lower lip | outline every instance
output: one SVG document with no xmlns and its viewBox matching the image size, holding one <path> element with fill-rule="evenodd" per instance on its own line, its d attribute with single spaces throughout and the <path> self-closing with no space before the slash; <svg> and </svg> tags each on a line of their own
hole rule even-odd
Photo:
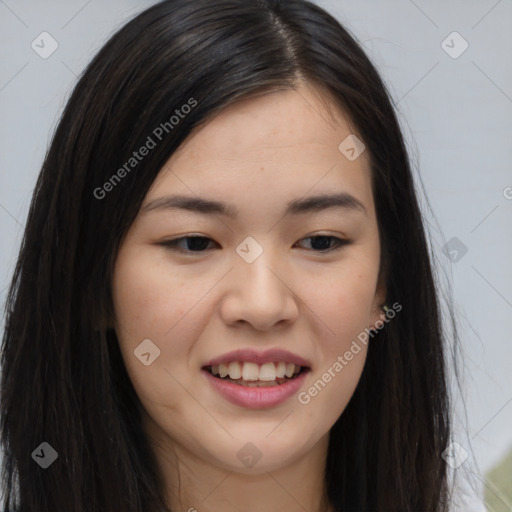
<svg viewBox="0 0 512 512">
<path fill-rule="evenodd" d="M 214 377 L 211 373 L 204 369 L 200 370 L 206 377 L 216 391 L 218 391 L 225 399 L 234 404 L 245 408 L 256 409 L 268 408 L 276 406 L 282 403 L 298 392 L 304 381 L 309 370 L 304 371 L 293 379 L 279 385 L 264 387 L 249 387 L 233 383 Z"/>
</svg>

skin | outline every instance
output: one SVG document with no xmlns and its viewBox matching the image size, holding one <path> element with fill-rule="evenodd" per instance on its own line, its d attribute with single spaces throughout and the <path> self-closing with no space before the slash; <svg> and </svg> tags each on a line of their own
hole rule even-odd
<svg viewBox="0 0 512 512">
<path fill-rule="evenodd" d="M 362 349 L 307 405 L 299 402 L 296 396 L 273 408 L 252 410 L 229 403 L 208 384 L 199 371 L 210 359 L 238 348 L 284 348 L 309 360 L 312 369 L 300 391 L 307 391 L 349 348 L 356 336 L 381 318 L 385 292 L 379 282 L 380 243 L 371 186 L 369 157 L 366 151 L 350 162 L 337 147 L 353 131 L 346 116 L 332 106 L 326 93 L 304 82 L 297 90 L 282 90 L 237 102 L 194 131 L 160 171 L 122 245 L 116 262 L 113 280 L 115 327 L 128 373 L 145 410 L 144 425 L 163 473 L 170 507 L 174 510 L 266 512 L 270 510 L 319 511 L 329 432 L 351 398 L 363 369 L 368 347 L 361 343 Z M 149 203 L 164 196 L 178 194 L 230 202 L 240 210 L 237 219 L 176 209 L 143 210 Z M 367 213 L 338 207 L 304 215 L 282 217 L 287 202 L 313 194 L 348 192 L 362 203 Z M 143 339 L 150 339 L 160 350 L 160 356 L 145 367 L 133 353 Z M 264 250 L 252 264 L 241 258 L 235 248 L 250 235 Z M 236 455 L 250 441 L 263 455 L 253 467 L 245 467 Z M 199 250 L 183 241 L 174 249 L 160 245 L 169 240 L 192 235 L 209 238 Z M 351 240 L 338 248 L 329 240 L 322 246 L 309 237 L 322 235 Z"/>
</svg>

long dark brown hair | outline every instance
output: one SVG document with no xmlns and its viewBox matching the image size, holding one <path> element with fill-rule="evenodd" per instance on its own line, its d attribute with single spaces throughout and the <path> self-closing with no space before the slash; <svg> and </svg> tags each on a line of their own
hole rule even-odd
<svg viewBox="0 0 512 512">
<path fill-rule="evenodd" d="M 194 128 L 237 100 L 270 90 L 296 87 L 300 79 L 323 88 L 346 114 L 364 142 L 371 158 L 372 184 L 381 242 L 381 270 L 390 303 L 398 301 L 404 309 L 378 333 L 378 342 L 370 343 L 366 365 L 352 399 L 331 430 L 325 481 L 326 498 L 338 512 L 398 511 L 445 512 L 448 498 L 447 469 L 441 454 L 449 442 L 450 428 L 444 338 L 432 259 L 405 144 L 389 93 L 375 68 L 350 32 L 324 10 L 305 0 L 166 0 L 147 9 L 114 34 L 82 73 L 58 124 L 35 187 L 22 244 L 8 296 L 1 360 L 1 429 L 4 512 L 165 512 L 162 476 L 141 426 L 141 405 L 125 369 L 115 332 L 107 326 L 113 316 L 111 280 L 118 249 L 158 171 Z M 158 127 L 167 122 L 168 132 L 150 153 L 118 181 L 111 178 Z M 57 449 L 58 459 L 45 471 L 30 456 L 43 441 Z M 193 97 L 195 105 L 170 128 L 169 119 Z"/>
</svg>

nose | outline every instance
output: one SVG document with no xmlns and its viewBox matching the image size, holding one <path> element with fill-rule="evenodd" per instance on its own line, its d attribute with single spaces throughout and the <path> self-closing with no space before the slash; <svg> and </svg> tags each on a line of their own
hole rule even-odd
<svg viewBox="0 0 512 512">
<path fill-rule="evenodd" d="M 282 266 L 276 265 L 276 259 L 272 259 L 266 255 L 271 251 L 265 251 L 256 261 L 249 263 L 238 261 L 226 284 L 226 291 L 224 295 L 220 310 L 222 318 L 226 325 L 249 324 L 255 329 L 261 331 L 267 330 L 278 324 L 292 323 L 297 319 L 299 310 L 298 299 L 293 290 L 290 273 L 282 270 Z"/>
</svg>

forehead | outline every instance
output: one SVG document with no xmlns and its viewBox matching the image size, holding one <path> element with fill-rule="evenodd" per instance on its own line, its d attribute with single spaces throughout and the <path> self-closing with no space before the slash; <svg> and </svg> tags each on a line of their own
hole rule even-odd
<svg viewBox="0 0 512 512">
<path fill-rule="evenodd" d="M 348 192 L 367 204 L 372 202 L 369 158 L 364 150 L 356 160 L 350 161 L 340 149 L 340 144 L 355 133 L 349 118 L 342 113 L 322 91 L 311 86 L 302 86 L 296 90 L 280 90 L 237 102 L 231 105 L 193 132 L 163 167 L 148 193 L 146 204 L 165 193 L 178 192 L 204 197 L 216 197 L 232 203 L 245 203 L 248 197 L 281 203 L 310 193 Z"/>
</svg>

